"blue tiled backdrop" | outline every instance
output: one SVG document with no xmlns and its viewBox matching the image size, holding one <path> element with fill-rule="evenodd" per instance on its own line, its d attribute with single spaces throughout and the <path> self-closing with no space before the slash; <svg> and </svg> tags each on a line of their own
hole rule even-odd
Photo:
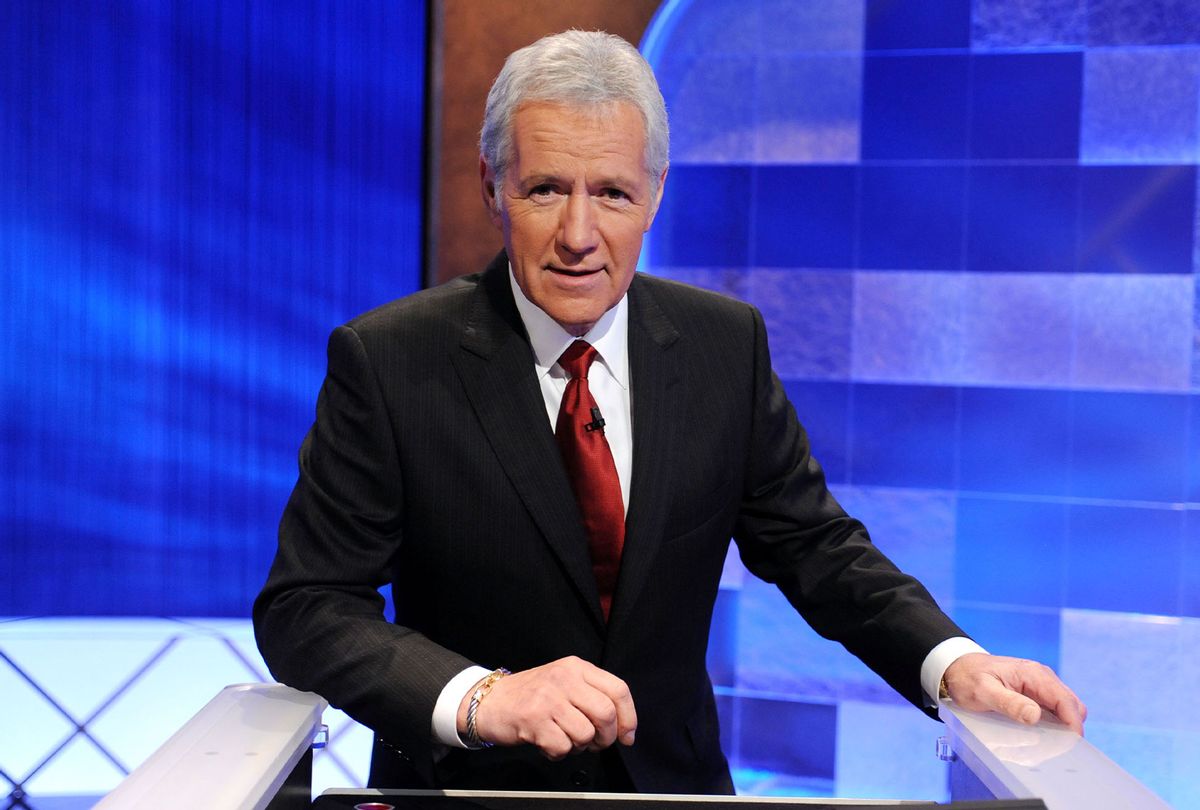
<svg viewBox="0 0 1200 810">
<path fill-rule="evenodd" d="M 1200 160 L 1200 3 L 1166 0 L 675 0 L 664 3 L 642 46 L 658 71 L 672 116 L 673 162 L 663 209 L 645 248 L 646 269 L 736 295 L 761 307 L 771 332 L 774 361 L 840 500 L 987 647 L 1056 665 L 1092 708 L 1088 737 L 1180 808 L 1200 803 L 1200 376 L 1196 167 Z M 0 560 L 2 613 L 241 615 L 261 581 L 321 371 L 316 346 L 332 324 L 417 285 L 421 162 L 395 158 L 419 153 L 424 3 L 412 1 L 334 15 L 328 0 L 309 0 L 281 14 L 226 1 L 200 11 L 141 3 L 64 15 L 51 4 L 6 4 L 0 12 L 0 374 L 0 457 Z M 719 599 L 710 654 L 726 745 L 743 789 L 936 799 L 946 793 L 945 771 L 931 754 L 938 726 L 899 700 L 852 657 L 806 630 L 776 590 L 747 576 L 731 561 Z"/>
<path fill-rule="evenodd" d="M 1200 5 L 1162 0 L 849 0 L 831 3 L 697 1 L 665 3 L 642 44 L 661 80 L 672 119 L 674 157 L 662 210 L 647 243 L 643 269 L 742 297 L 764 310 L 776 366 L 840 501 L 866 521 L 878 543 L 916 575 L 986 647 L 1055 665 L 1091 705 L 1093 737 L 1115 758 L 1179 807 L 1200 803 L 1200 779 L 1189 764 L 1200 749 L 1200 706 L 1193 683 L 1200 660 L 1200 310 L 1197 300 L 1197 167 L 1200 155 Z M 938 727 L 902 705 L 851 657 L 808 632 L 775 591 L 737 571 L 734 562 L 717 617 L 711 658 L 730 750 L 744 784 L 784 774 L 815 792 L 936 798 L 946 779 L 930 753 Z"/>
</svg>

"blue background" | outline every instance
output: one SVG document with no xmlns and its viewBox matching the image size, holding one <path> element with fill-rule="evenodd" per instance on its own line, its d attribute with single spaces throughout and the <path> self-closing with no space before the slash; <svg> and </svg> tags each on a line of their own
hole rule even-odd
<svg viewBox="0 0 1200 810">
<path fill-rule="evenodd" d="M 867 522 L 878 545 L 923 580 L 961 624 L 991 651 L 1036 658 L 1056 667 L 1090 706 L 1089 738 L 1176 806 L 1200 806 L 1200 704 L 1194 683 L 1200 667 L 1200 359 L 1196 287 L 1197 164 L 1200 160 L 1200 16 L 1193 4 L 1112 0 L 851 0 L 833 3 L 682 1 L 664 4 L 642 44 L 660 79 L 672 119 L 673 157 L 664 203 L 645 250 L 645 269 L 734 295 L 759 305 L 768 321 L 775 364 L 840 501 Z M 885 690 L 871 673 L 803 627 L 776 592 L 745 575 L 735 559 L 728 565 L 710 660 L 722 693 L 721 714 L 739 786 L 761 791 L 938 798 L 946 775 L 930 754 L 937 728 Z M 781 738 L 764 717 L 787 718 Z"/>
<path fill-rule="evenodd" d="M 1200 503 L 1200 361 L 1196 283 L 1196 168 L 1200 160 L 1200 10 L 1169 0 L 765 0 L 666 2 L 642 42 L 659 75 L 672 117 L 673 159 L 663 207 L 644 252 L 645 270 L 715 288 L 758 304 L 770 325 L 774 361 L 839 498 L 985 647 L 1053 664 L 1092 707 L 1088 738 L 1177 806 L 1200 806 Z M 264 577 L 322 373 L 324 337 L 336 323 L 421 285 L 421 182 L 426 22 L 424 3 L 189 3 L 9 3 L 0 8 L 0 599 L 0 615 L 151 615 L 244 617 Z M 807 631 L 776 591 L 744 575 L 734 558 L 726 569 L 710 650 L 726 742 L 741 790 L 939 799 L 946 794 L 946 771 L 931 755 L 939 727 L 899 700 L 856 660 Z"/>
<path fill-rule="evenodd" d="M 417 0 L 347 6 L 321 0 L 283 4 L 145 2 L 4 3 L 0 13 L 0 467 L 0 614 L 245 616 L 270 563 L 279 513 L 295 480 L 295 452 L 311 420 L 329 331 L 355 314 L 420 287 L 425 10 Z"/>
</svg>

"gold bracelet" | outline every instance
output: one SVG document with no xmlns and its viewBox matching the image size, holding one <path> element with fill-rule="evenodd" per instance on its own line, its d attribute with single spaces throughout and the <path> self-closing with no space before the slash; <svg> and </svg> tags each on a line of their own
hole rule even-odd
<svg viewBox="0 0 1200 810">
<path fill-rule="evenodd" d="M 511 674 L 509 670 L 502 667 L 493 671 L 480 683 L 471 696 L 467 713 L 467 731 L 468 743 L 477 748 L 491 748 L 494 744 L 481 740 L 478 734 L 476 723 L 478 708 L 484 697 L 488 695 L 498 680 L 507 675 Z"/>
</svg>

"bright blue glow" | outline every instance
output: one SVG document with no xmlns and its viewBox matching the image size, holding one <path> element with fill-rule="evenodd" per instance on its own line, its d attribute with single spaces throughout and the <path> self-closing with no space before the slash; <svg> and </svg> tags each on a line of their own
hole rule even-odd
<svg viewBox="0 0 1200 810">
<path fill-rule="evenodd" d="M 908 54 L 868 55 L 864 61 L 862 116 L 862 155 L 864 159 L 964 158 L 967 152 L 967 141 L 970 59 L 963 54 Z M 913 118 L 912 111 L 915 107 L 922 110 L 921 118 Z"/>
<path fill-rule="evenodd" d="M 1192 275 L 1143 274 L 1078 275 L 1071 290 L 1075 320 L 1072 382 L 1074 386 L 1116 390 L 1155 390 L 1165 392 L 1187 391 L 1190 361 L 1200 356 L 1192 347 L 1194 327 L 1190 317 L 1196 277 Z"/>
<path fill-rule="evenodd" d="M 963 202 L 966 191 L 966 170 L 961 166 L 936 165 L 867 165 L 860 170 L 858 242 L 859 246 L 858 267 L 869 269 L 929 270 L 961 270 L 963 263 L 964 217 Z"/>
<path fill-rule="evenodd" d="M 738 754 L 740 766 L 769 770 L 819 779 L 833 779 L 836 750 L 837 708 L 832 704 L 754 697 L 741 700 L 740 721 L 744 726 L 755 730 L 754 734 L 743 738 Z M 806 729 L 805 735 L 796 734 L 795 729 Z"/>
<path fill-rule="evenodd" d="M 853 261 L 856 169 L 852 166 L 803 165 L 785 166 L 756 167 L 754 206 L 749 209 L 753 214 L 753 264 L 759 267 L 847 268 Z"/>
<path fill-rule="evenodd" d="M 970 32 L 971 0 L 940 0 L 932 3 L 921 0 L 867 0 L 866 29 L 864 47 L 869 50 L 917 49 L 932 48 L 961 48 L 968 45 Z"/>
<path fill-rule="evenodd" d="M 642 44 L 664 87 L 678 151 L 665 191 L 664 214 L 647 237 L 646 269 L 710 287 L 761 307 L 771 336 L 773 361 L 844 506 L 865 519 L 877 542 L 927 583 L 965 628 L 991 649 L 1058 664 L 1098 718 L 1120 702 L 1119 719 L 1098 721 L 1104 749 L 1170 801 L 1191 807 L 1200 782 L 1180 758 L 1200 750 L 1194 682 L 1194 631 L 1138 645 L 1151 620 L 1193 625 L 1200 608 L 1200 305 L 1197 293 L 1196 166 L 1200 159 L 1200 5 L 1172 0 L 871 0 L 831 4 L 763 3 L 737 15 L 729 2 L 665 2 Z M 773 722 L 806 736 L 814 758 L 826 754 L 832 737 L 856 728 L 855 707 L 887 707 L 894 696 L 855 660 L 807 631 L 775 590 L 747 576 L 720 617 L 722 676 L 733 666 L 736 687 L 723 695 L 734 766 L 764 767 L 737 757 Z M 883 778 L 875 765 L 908 738 L 880 722 L 878 748 L 838 737 L 834 781 L 838 795 L 870 795 Z M 838 730 L 803 728 L 799 718 L 748 722 L 742 706 L 760 691 L 838 706 Z M 810 766 L 774 761 L 779 781 L 812 779 Z M 939 800 L 929 783 L 897 781 L 900 795 Z M 838 19 L 822 29 L 808 17 L 818 5 Z M 1127 696 L 1149 690 L 1155 695 L 1146 712 Z M 856 117 L 851 74 L 862 65 Z"/>
<path fill-rule="evenodd" d="M 1084 91 L 1081 128 L 1080 159 L 1088 163 L 1194 163 L 1200 156 L 1198 120 L 1200 116 L 1200 54 L 1191 49 L 1172 48 L 1095 49 L 1086 53 L 1084 61 Z M 1154 126 L 1145 126 L 1146 120 L 1154 120 Z"/>
<path fill-rule="evenodd" d="M 913 488 L 883 487 L 834 486 L 833 493 L 849 514 L 853 514 L 868 526 L 873 538 L 898 567 L 916 576 L 942 606 L 954 604 L 957 584 L 955 580 L 956 536 L 956 496 L 945 490 L 929 490 Z"/>
<path fill-rule="evenodd" d="M 662 59 L 668 47 L 674 50 L 675 28 L 680 18 L 686 15 L 691 5 L 691 0 L 665 0 L 659 6 L 647 27 L 639 47 L 645 59 L 653 66 L 657 65 Z"/>
<path fill-rule="evenodd" d="M 972 273 L 965 275 L 960 309 L 962 379 L 964 383 L 996 386 L 1061 385 L 1072 380 L 1072 353 L 1076 343 L 1074 332 L 1074 296 L 1065 293 L 1079 290 L 1074 277 L 1037 273 Z"/>
<path fill-rule="evenodd" d="M 976 50 L 1009 48 L 1052 47 L 1081 47 L 1086 39 L 1087 25 L 1087 4 L 1081 0 L 1025 0 L 1017 4 L 1009 0 L 974 0 L 972 12 L 972 47 Z"/>
<path fill-rule="evenodd" d="M 777 374 L 785 377 L 815 379 L 844 379 L 851 362 L 852 325 L 849 318 L 853 278 L 842 271 L 757 268 L 749 276 L 744 298 L 759 308 L 771 334 L 779 336 L 771 355 L 772 365 Z M 793 305 L 796 300 L 811 300 L 814 305 L 801 310 Z"/>
<path fill-rule="evenodd" d="M 350 10 L 317 0 L 276 10 L 226 0 L 202 6 L 132 3 L 118 9 L 82 7 L 67 15 L 51 3 L 6 6 L 0 78 L 0 452 L 6 473 L 0 485 L 0 613 L 245 615 L 270 563 L 278 515 L 295 478 L 295 452 L 307 428 L 324 366 L 324 339 L 330 329 L 358 312 L 419 288 L 424 4 L 410 1 Z"/>
<path fill-rule="evenodd" d="M 1196 165 L 1090 166 L 1081 171 L 1079 271 L 1090 273 L 1144 273 L 1157 274 L 1178 273 L 1191 274 L 1193 270 L 1191 238 L 1196 225 Z"/>
<path fill-rule="evenodd" d="M 654 224 L 653 239 L 647 239 L 644 250 L 644 262 L 650 267 L 744 267 L 749 261 L 751 241 L 748 216 L 743 212 L 730 212 L 725 201 L 740 197 L 751 184 L 751 168 L 744 166 L 683 166 L 671 167 L 668 182 L 671 192 L 665 193 Z"/>
<path fill-rule="evenodd" d="M 1069 607 L 1177 616 L 1180 610 L 1180 571 L 1183 539 L 1183 512 L 1177 509 L 1148 504 L 1124 505 L 1116 503 L 1086 504 L 1069 505 L 1069 538 L 1066 551 L 1067 581 L 1066 602 Z"/>
<path fill-rule="evenodd" d="M 1079 123 L 1083 76 L 1083 61 L 1080 52 L 981 54 L 973 58 L 970 140 L 972 158 L 984 159 L 1077 159 L 1079 150 Z"/>
<path fill-rule="evenodd" d="M 944 440 L 947 425 L 955 424 L 958 408 L 958 396 L 953 388 L 936 386 L 858 384 L 855 388 L 851 431 L 855 441 L 851 464 L 851 482 L 858 485 L 903 486 L 926 489 L 951 489 L 955 483 L 955 446 Z M 905 437 L 904 441 L 896 441 L 897 436 Z"/>
<path fill-rule="evenodd" d="M 945 383 L 961 377 L 962 334 L 965 329 L 959 317 L 963 305 L 964 275 L 942 272 L 863 272 L 851 273 L 854 287 L 853 380 Z"/>
<path fill-rule="evenodd" d="M 1200 661 L 1195 654 L 1200 638 L 1200 620 L 1123 612 L 1068 609 L 1063 611 L 1061 619 L 1062 671 L 1090 695 L 1089 714 L 1093 711 L 1105 722 L 1139 728 L 1143 732 L 1183 731 L 1200 733 L 1200 715 L 1196 710 L 1196 698 L 1190 695 L 1179 701 L 1177 696 L 1186 691 L 1200 673 Z M 1120 684 L 1114 674 L 1139 671 L 1147 690 L 1145 700 L 1134 706 L 1121 703 Z"/>
<path fill-rule="evenodd" d="M 1044 537 L 1066 538 L 1068 533 L 1067 505 L 1061 502 L 981 494 L 960 496 L 957 500 L 957 531 L 970 540 L 957 548 L 954 561 L 957 587 L 967 600 L 994 605 L 1018 605 L 1025 609 L 1042 608 L 1049 612 L 1057 633 L 1058 610 L 1065 604 L 1065 551 L 1062 543 L 1046 544 Z M 971 632 L 983 634 L 986 630 L 966 618 L 960 604 L 956 616 Z M 995 649 L 1009 649 L 1007 638 L 984 641 L 982 634 L 979 641 Z M 1004 620 L 996 619 L 987 631 L 994 634 L 1003 630 Z M 1035 566 L 1027 566 L 1027 561 L 1036 557 L 1040 562 Z M 985 613 L 992 608 L 984 607 L 978 610 Z"/>
<path fill-rule="evenodd" d="M 1087 0 L 1087 33 L 1089 46 L 1192 44 L 1200 42 L 1200 5 L 1174 0 Z"/>
<path fill-rule="evenodd" d="M 1040 272 L 1069 273 L 1075 271 L 1075 253 L 1078 235 L 1079 167 L 1072 165 L 1046 165 L 1039 163 L 1002 162 L 973 165 L 968 169 L 968 181 L 966 269 L 973 272 L 998 272 L 1017 273 Z"/>
<path fill-rule="evenodd" d="M 858 52 L 787 53 L 755 60 L 754 84 L 756 91 L 753 96 L 755 121 L 751 131 L 755 133 L 753 159 L 760 163 L 785 163 L 804 164 L 857 162 L 860 150 L 860 112 L 862 104 L 863 58 Z M 796 87 L 806 87 L 805 93 L 796 93 Z M 715 106 L 714 112 L 720 115 L 720 106 Z M 825 4 L 809 4 L 813 7 Z"/>
<path fill-rule="evenodd" d="M 1069 462 L 1072 443 L 1072 392 L 1059 389 L 1036 389 L 971 387 L 963 389 L 961 403 L 961 420 L 960 487 L 966 491 L 1043 496 L 1066 496 L 1069 488 Z"/>
<path fill-rule="evenodd" d="M 1187 436 L 1190 398 L 1181 394 L 1085 391 L 1072 392 L 1071 447 L 1069 474 L 1071 495 L 1081 497 L 1110 499 L 1114 501 L 1141 500 L 1173 505 L 1183 501 L 1188 464 L 1186 443 L 1180 439 Z M 1130 424 L 1153 425 L 1154 430 L 1129 430 Z"/>
<path fill-rule="evenodd" d="M 973 603 L 957 605 L 952 612 L 956 621 L 966 627 L 970 627 L 973 637 L 987 649 L 1039 661 L 1058 670 L 1060 658 L 1060 621 L 1058 609 L 1040 609 L 1023 606 L 1006 607 L 1003 603 L 982 605 Z"/>
</svg>

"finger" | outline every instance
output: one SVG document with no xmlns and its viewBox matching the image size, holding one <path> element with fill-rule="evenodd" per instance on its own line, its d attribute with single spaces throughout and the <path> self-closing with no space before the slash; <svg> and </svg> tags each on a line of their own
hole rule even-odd
<svg viewBox="0 0 1200 810">
<path fill-rule="evenodd" d="M 1041 705 L 1051 709 L 1061 722 L 1077 733 L 1083 734 L 1083 721 L 1086 715 L 1086 709 L 1075 693 L 1059 680 L 1051 669 L 1042 665 L 1037 665 L 1031 674 L 1027 672 L 1020 685 L 1021 692 Z"/>
<path fill-rule="evenodd" d="M 1060 721 L 1073 731 L 1081 735 L 1084 735 L 1083 724 L 1087 715 L 1087 708 L 1072 691 L 1064 686 L 1052 701 L 1045 701 Z"/>
<path fill-rule="evenodd" d="M 980 685 L 975 698 L 987 708 L 997 711 L 1018 722 L 1028 725 L 1037 723 L 1041 716 L 1041 708 L 1036 701 L 1024 695 L 1010 689 L 996 682 L 986 682 Z"/>
<path fill-rule="evenodd" d="M 534 736 L 529 740 L 541 753 L 547 759 L 554 761 L 559 761 L 575 751 L 576 747 L 570 737 L 558 724 L 548 723 L 539 728 Z"/>
<path fill-rule="evenodd" d="M 618 738 L 618 708 L 609 695 L 588 685 L 585 690 L 573 695 L 575 708 L 583 715 L 592 726 L 593 738 L 590 743 L 594 751 L 609 747 Z"/>
<path fill-rule="evenodd" d="M 1058 718 L 1074 732 L 1083 735 L 1083 723 L 1087 711 L 1077 699 L 1065 699 L 1054 705 L 1053 711 Z"/>
<path fill-rule="evenodd" d="M 572 714 L 563 716 L 572 724 L 567 731 L 579 747 L 594 751 L 609 747 L 618 736 L 618 711 L 614 698 L 628 697 L 628 688 L 622 680 L 586 661 L 575 657 L 569 657 L 552 663 L 556 672 L 563 676 L 560 682 L 564 698 L 572 709 Z M 590 724 L 586 742 L 581 741 L 585 730 L 575 725 L 577 719 L 572 715 L 575 710 L 582 714 Z"/>
<path fill-rule="evenodd" d="M 632 696 L 626 683 L 614 675 L 597 668 L 585 673 L 585 680 L 592 686 L 607 696 L 611 701 L 616 711 L 615 738 L 625 745 L 633 745 L 637 724 L 637 714 Z"/>
<path fill-rule="evenodd" d="M 553 724 L 568 738 L 572 751 L 579 751 L 587 750 L 596 743 L 597 731 L 592 721 L 574 705 L 566 705 L 552 716 Z"/>
</svg>

